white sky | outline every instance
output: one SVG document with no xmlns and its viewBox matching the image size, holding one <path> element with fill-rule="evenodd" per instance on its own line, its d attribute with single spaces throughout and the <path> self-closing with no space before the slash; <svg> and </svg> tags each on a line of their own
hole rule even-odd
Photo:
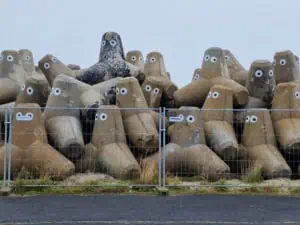
<svg viewBox="0 0 300 225">
<path fill-rule="evenodd" d="M 190 82 L 194 68 L 200 67 L 204 51 L 208 48 L 214 46 L 230 49 L 247 69 L 254 59 L 272 59 L 276 50 L 290 49 L 296 54 L 300 54 L 300 0 L 294 0 L 204 0 L 106 0 L 0 0 L 0 26 L 1 30 L 0 43 L 0 50 L 27 48 L 33 51 L 36 64 L 46 53 L 52 53 L 65 63 L 80 64 L 83 68 L 97 62 L 102 34 L 107 31 L 116 31 L 121 35 L 126 52 L 134 49 L 141 50 L 145 56 L 149 52 L 155 50 L 160 51 L 164 56 L 167 68 L 176 84 L 182 86 Z"/>
</svg>

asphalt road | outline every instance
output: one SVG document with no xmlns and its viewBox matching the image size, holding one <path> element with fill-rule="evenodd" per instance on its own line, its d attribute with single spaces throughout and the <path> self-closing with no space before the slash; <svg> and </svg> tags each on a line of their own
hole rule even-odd
<svg viewBox="0 0 300 225">
<path fill-rule="evenodd" d="M 208 225 L 215 224 L 219 225 L 226 224 L 260 224 L 300 224 L 300 198 L 284 197 L 256 196 L 236 196 L 228 195 L 224 196 L 216 195 L 180 196 L 159 197 L 157 196 L 129 196 L 107 195 L 100 195 L 96 196 L 46 196 L 24 197 L 0 197 L 0 224 L 10 225 L 11 224 L 25 225 L 32 224 L 38 225 L 51 224 L 72 224 L 76 225 L 93 224 L 98 224 L 102 225 L 111 224 L 121 225 L 126 224 L 151 224 L 155 225 L 172 224 L 193 224 Z"/>
</svg>

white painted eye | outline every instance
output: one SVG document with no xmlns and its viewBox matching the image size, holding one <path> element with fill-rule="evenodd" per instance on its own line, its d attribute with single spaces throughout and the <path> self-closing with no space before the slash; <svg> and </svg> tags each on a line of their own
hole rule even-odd
<svg viewBox="0 0 300 225">
<path fill-rule="evenodd" d="M 194 80 L 199 80 L 200 78 L 200 74 L 198 73 L 197 72 L 194 76 Z"/>
<path fill-rule="evenodd" d="M 102 121 L 108 120 L 107 119 L 108 117 L 106 113 L 102 113 L 99 115 L 99 119 Z"/>
<path fill-rule="evenodd" d="M 194 123 L 195 121 L 195 117 L 193 115 L 189 115 L 188 117 L 187 115 L 186 121 L 189 123 Z"/>
<path fill-rule="evenodd" d="M 116 95 L 119 95 L 119 88 L 116 88 Z"/>
<path fill-rule="evenodd" d="M 103 46 L 107 45 L 106 44 L 106 41 L 104 39 L 101 44 Z"/>
<path fill-rule="evenodd" d="M 207 98 L 208 98 L 212 97 L 212 93 L 211 90 L 208 94 Z"/>
<path fill-rule="evenodd" d="M 156 58 L 155 57 L 151 57 L 150 59 L 150 63 L 155 63 L 156 62 Z"/>
<path fill-rule="evenodd" d="M 157 93 L 158 95 L 160 91 L 159 88 L 155 88 L 153 91 L 153 93 L 157 95 Z"/>
<path fill-rule="evenodd" d="M 7 61 L 11 62 L 14 61 L 14 57 L 12 55 L 8 55 L 7 57 Z"/>
<path fill-rule="evenodd" d="M 49 69 L 50 68 L 50 64 L 48 63 L 44 63 L 44 67 L 45 69 Z"/>
<path fill-rule="evenodd" d="M 284 66 L 285 64 L 286 66 L 287 61 L 285 59 L 281 59 L 280 61 L 280 65 Z"/>
<path fill-rule="evenodd" d="M 258 119 L 257 116 L 251 116 L 250 122 L 252 123 L 256 123 Z"/>
<path fill-rule="evenodd" d="M 28 95 L 32 95 L 34 92 L 34 91 L 32 87 L 28 87 L 26 91 Z"/>
<path fill-rule="evenodd" d="M 150 92 L 151 92 L 152 88 L 150 85 L 146 85 L 145 87 L 145 91 Z"/>
<path fill-rule="evenodd" d="M 53 63 L 56 63 L 58 61 L 56 57 L 52 57 L 52 59 L 51 59 Z"/>
<path fill-rule="evenodd" d="M 137 57 L 135 56 L 131 56 L 131 60 L 135 62 L 137 59 Z"/>
<path fill-rule="evenodd" d="M 0 55 L 0 60 L 1 62 L 4 58 L 3 55 Z"/>
<path fill-rule="evenodd" d="M 184 121 L 184 115 L 182 114 L 180 114 L 176 117 L 180 118 L 179 121 L 180 122 Z"/>
<path fill-rule="evenodd" d="M 300 99 L 300 92 L 298 91 L 296 91 L 295 94 L 296 99 Z"/>
<path fill-rule="evenodd" d="M 22 113 L 21 112 L 17 112 L 19 113 L 16 113 L 16 117 L 17 121 L 21 116 L 22 118 Z"/>
<path fill-rule="evenodd" d="M 250 116 L 246 116 L 245 122 L 248 123 L 250 122 Z"/>
<path fill-rule="evenodd" d="M 61 93 L 61 89 L 59 88 L 54 88 L 54 93 L 52 93 L 56 96 L 59 96 Z"/>
<path fill-rule="evenodd" d="M 99 119 L 99 115 L 97 113 L 95 116 L 95 120 L 98 120 Z"/>
<path fill-rule="evenodd" d="M 209 61 L 210 57 L 210 55 L 205 55 L 204 58 L 205 61 Z"/>
<path fill-rule="evenodd" d="M 230 58 L 227 54 L 225 57 L 225 61 L 227 62 L 231 59 Z"/>
<path fill-rule="evenodd" d="M 31 59 L 31 57 L 30 56 L 26 56 L 25 59 L 26 61 L 30 61 Z"/>
<path fill-rule="evenodd" d="M 212 94 L 212 98 L 216 99 L 217 98 L 220 96 L 219 92 L 213 92 Z"/>
<path fill-rule="evenodd" d="M 269 75 L 271 78 L 274 74 L 273 70 L 270 70 L 269 73 Z"/>
<path fill-rule="evenodd" d="M 255 71 L 255 76 L 258 77 L 262 77 L 263 75 L 263 71 L 262 70 L 259 70 Z"/>
<path fill-rule="evenodd" d="M 211 61 L 212 63 L 216 63 L 218 61 L 217 57 L 213 57 L 215 56 L 211 57 Z"/>
<path fill-rule="evenodd" d="M 25 85 L 24 83 L 21 87 L 21 91 L 24 91 L 26 86 Z"/>
<path fill-rule="evenodd" d="M 272 63 L 273 66 L 276 66 L 276 61 L 275 59 Z"/>
<path fill-rule="evenodd" d="M 26 117 L 28 117 L 28 119 L 32 120 L 34 116 L 33 113 L 26 113 Z"/>
<path fill-rule="evenodd" d="M 118 44 L 117 43 L 115 40 L 110 40 L 110 45 L 114 47 Z"/>
<path fill-rule="evenodd" d="M 128 91 L 127 92 L 127 88 L 121 88 L 120 90 L 120 94 L 124 96 L 127 95 Z"/>
</svg>

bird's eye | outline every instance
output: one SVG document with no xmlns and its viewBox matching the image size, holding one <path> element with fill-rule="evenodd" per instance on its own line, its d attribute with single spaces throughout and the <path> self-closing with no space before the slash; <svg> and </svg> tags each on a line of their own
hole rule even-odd
<svg viewBox="0 0 300 225">
<path fill-rule="evenodd" d="M 116 88 L 116 95 L 119 95 L 119 88 Z"/>
<path fill-rule="evenodd" d="M 104 39 L 101 44 L 103 46 L 107 45 L 106 44 L 106 41 Z"/>
<path fill-rule="evenodd" d="M 256 123 L 258 119 L 257 116 L 251 116 L 250 122 L 252 123 Z"/>
<path fill-rule="evenodd" d="M 155 57 L 151 57 L 150 59 L 150 63 L 155 63 L 156 62 L 156 58 Z"/>
<path fill-rule="evenodd" d="M 199 80 L 200 78 L 200 74 L 198 73 L 197 72 L 194 76 L 194 80 Z"/>
<path fill-rule="evenodd" d="M 150 92 L 151 92 L 152 88 L 150 85 L 146 85 L 145 87 L 145 91 Z"/>
<path fill-rule="evenodd" d="M 61 93 L 61 89 L 59 88 L 54 88 L 54 94 L 55 96 L 59 96 Z"/>
<path fill-rule="evenodd" d="M 12 55 L 8 55 L 7 57 L 7 61 L 11 62 L 14 61 L 14 57 Z"/>
<path fill-rule="evenodd" d="M 34 92 L 34 91 L 32 87 L 28 87 L 26 91 L 28 95 L 32 95 Z"/>
<path fill-rule="evenodd" d="M 50 64 L 48 63 L 44 63 L 44 67 L 45 69 L 49 69 L 50 68 Z"/>
<path fill-rule="evenodd" d="M 216 63 L 217 61 L 217 57 L 213 57 L 215 56 L 211 57 L 211 61 L 212 63 Z"/>
<path fill-rule="evenodd" d="M 195 117 L 193 115 L 189 115 L 188 117 L 187 115 L 186 121 L 189 123 L 194 123 L 195 121 Z"/>
<path fill-rule="evenodd" d="M 300 92 L 298 91 L 296 91 L 295 94 L 296 99 L 300 99 Z"/>
<path fill-rule="evenodd" d="M 269 73 L 269 75 L 271 78 L 274 74 L 273 70 L 270 70 Z"/>
<path fill-rule="evenodd" d="M 212 98 L 216 99 L 217 98 L 220 96 L 219 92 L 213 92 L 212 94 Z"/>
<path fill-rule="evenodd" d="M 157 93 L 158 95 L 160 91 L 159 88 L 155 88 L 153 91 L 153 93 L 157 95 Z"/>
<path fill-rule="evenodd" d="M 137 59 L 137 57 L 135 56 L 131 56 L 131 59 L 134 63 Z"/>
<path fill-rule="evenodd" d="M 227 54 L 225 57 L 225 61 L 227 62 L 231 59 L 230 58 Z"/>
<path fill-rule="evenodd" d="M 281 59 L 280 62 L 281 67 L 282 66 L 286 65 L 287 62 L 286 59 Z"/>
<path fill-rule="evenodd" d="M 209 61 L 210 57 L 210 55 L 205 55 L 204 58 L 205 61 Z"/>
<path fill-rule="evenodd" d="M 111 46 L 115 47 L 117 44 L 118 43 L 114 40 L 111 40 L 110 43 Z"/>
<path fill-rule="evenodd" d="M 56 57 L 52 57 L 52 59 L 51 59 L 53 63 L 56 63 L 58 61 Z"/>
<path fill-rule="evenodd" d="M 263 75 L 263 71 L 262 70 L 259 70 L 255 71 L 255 76 L 258 77 L 262 77 Z"/>
<path fill-rule="evenodd" d="M 127 91 L 128 93 L 127 88 L 121 88 L 120 90 L 120 94 L 124 96 L 127 95 Z"/>
<path fill-rule="evenodd" d="M 108 120 L 107 119 L 108 117 L 106 113 L 102 113 L 99 115 L 99 119 L 102 121 Z"/>
<path fill-rule="evenodd" d="M 250 116 L 246 116 L 245 122 L 248 123 L 250 122 Z"/>
</svg>

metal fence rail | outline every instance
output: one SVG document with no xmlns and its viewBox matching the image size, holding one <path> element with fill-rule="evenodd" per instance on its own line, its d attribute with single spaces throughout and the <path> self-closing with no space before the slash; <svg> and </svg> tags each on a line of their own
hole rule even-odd
<svg viewBox="0 0 300 225">
<path fill-rule="evenodd" d="M 300 166 L 300 123 L 297 118 L 297 110 L 290 110 L 282 109 L 278 110 L 254 109 L 249 110 L 215 109 L 200 109 L 193 107 L 183 107 L 179 109 L 155 108 L 119 108 L 112 106 L 100 106 L 100 108 L 58 108 L 16 107 L 5 109 L 0 113 L 3 126 L 1 138 L 3 144 L 0 150 L 0 162 L 2 181 L 2 186 L 9 186 L 19 179 L 33 181 L 46 178 L 52 182 L 22 183 L 28 187 L 44 187 L 51 186 L 60 187 L 121 186 L 130 187 L 134 186 L 147 187 L 202 187 L 223 186 L 250 187 L 258 184 L 229 183 L 225 184 L 218 181 L 223 180 L 239 179 L 245 182 L 257 179 L 263 179 L 267 180 L 279 178 L 292 179 L 298 179 Z M 300 188 L 300 184 L 287 182 L 285 186 Z M 85 182 L 84 176 L 89 176 L 93 182 Z"/>
</svg>

